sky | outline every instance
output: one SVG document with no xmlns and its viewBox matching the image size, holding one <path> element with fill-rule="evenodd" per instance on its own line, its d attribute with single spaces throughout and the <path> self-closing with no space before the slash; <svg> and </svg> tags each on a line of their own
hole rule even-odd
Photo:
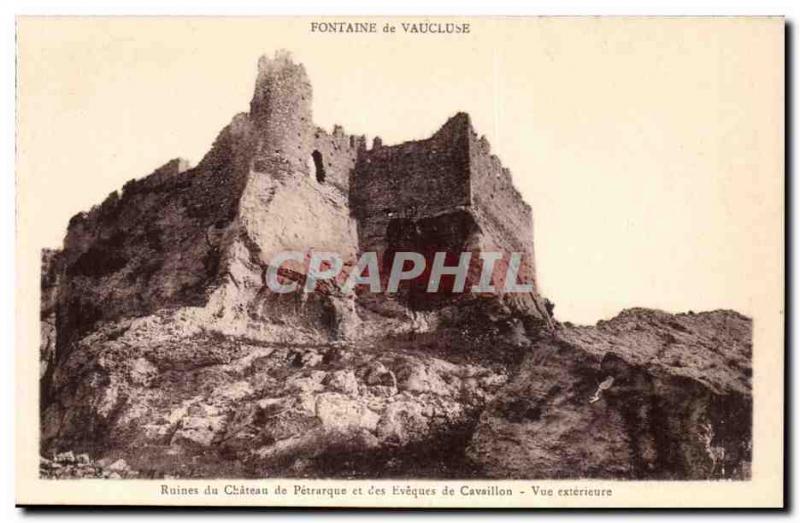
<svg viewBox="0 0 800 523">
<path fill-rule="evenodd" d="M 535 252 L 540 290 L 555 303 L 557 318 L 587 325 L 636 305 L 675 312 L 730 308 L 752 316 L 783 283 L 783 23 L 781 19 L 687 18 L 662 19 L 522 18 L 471 20 L 470 35 L 311 34 L 310 19 L 223 18 L 18 19 L 17 227 L 34 246 L 59 247 L 71 216 L 98 203 L 130 179 L 144 176 L 172 158 L 183 157 L 196 164 L 234 114 L 248 110 L 259 56 L 286 48 L 306 67 L 313 87 L 313 120 L 325 129 L 341 123 L 347 133 L 381 136 L 385 145 L 429 136 L 457 111 L 468 111 L 478 134 L 485 134 L 533 211 Z M 378 27 L 402 20 L 379 17 Z"/>
</svg>

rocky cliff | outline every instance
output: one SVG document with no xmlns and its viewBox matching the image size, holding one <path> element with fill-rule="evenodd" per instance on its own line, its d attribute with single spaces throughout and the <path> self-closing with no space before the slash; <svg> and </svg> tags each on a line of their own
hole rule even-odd
<svg viewBox="0 0 800 523">
<path fill-rule="evenodd" d="M 679 315 L 636 309 L 591 328 L 556 323 L 535 279 L 531 211 L 513 187 L 510 174 L 473 130 L 467 114 L 456 115 L 428 140 L 367 149 L 364 137 L 348 135 L 338 125 L 331 134 L 311 123 L 311 88 L 303 67 L 281 54 L 261 60 L 250 112 L 235 116 L 196 167 L 177 159 L 110 195 L 102 204 L 71 219 L 62 250 L 44 252 L 42 268 L 41 423 L 44 477 L 481 477 L 742 478 L 749 475 L 751 426 L 750 321 L 732 311 Z M 528 293 L 428 294 L 411 285 L 395 295 L 349 291 L 337 280 L 324 281 L 314 292 L 274 293 L 265 283 L 273 254 L 288 251 L 305 252 L 306 260 L 281 267 L 283 281 L 305 283 L 310 252 L 334 251 L 351 267 L 360 253 L 375 249 L 383 265 L 403 249 L 451 254 L 487 250 L 514 251 L 524 255 L 520 277 L 532 285 Z"/>
</svg>

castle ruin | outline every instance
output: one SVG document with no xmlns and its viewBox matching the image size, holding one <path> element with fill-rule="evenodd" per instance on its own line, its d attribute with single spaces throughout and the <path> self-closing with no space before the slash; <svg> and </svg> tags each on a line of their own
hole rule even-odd
<svg viewBox="0 0 800 523">
<path fill-rule="evenodd" d="M 364 136 L 347 135 L 339 125 L 330 133 L 313 124 L 311 111 L 312 89 L 303 65 L 294 63 L 288 53 L 280 52 L 273 58 L 261 57 L 249 113 L 238 114 L 219 135 L 211 149 L 195 168 L 180 160 L 172 160 L 147 177 L 126 183 L 120 195 L 115 191 L 102 204 L 71 219 L 63 250 L 51 263 L 69 276 L 69 282 L 58 294 L 55 322 L 60 338 L 85 331 L 96 321 L 146 315 L 164 307 L 204 307 L 240 330 L 250 330 L 257 319 L 273 320 L 282 314 L 294 328 L 301 324 L 314 330 L 341 331 L 342 317 L 353 314 L 358 305 L 329 289 L 328 296 L 306 297 L 269 296 L 263 292 L 264 269 L 276 251 L 333 251 L 352 264 L 360 252 L 377 251 L 386 265 L 395 252 L 407 250 L 429 254 L 491 251 L 523 253 L 520 280 L 535 284 L 531 210 L 512 184 L 510 173 L 491 152 L 487 139 L 477 137 L 465 112 L 454 115 L 430 138 L 388 146 L 376 137 L 369 149 Z M 409 283 L 394 300 L 365 296 L 360 303 L 372 302 L 371 310 L 406 309 L 428 311 L 471 297 L 428 296 Z M 516 304 L 536 316 L 548 317 L 535 291 Z M 301 280 L 306 267 L 289 263 L 282 275 Z M 479 258 L 475 255 L 469 273 L 474 280 L 479 270 Z"/>
</svg>

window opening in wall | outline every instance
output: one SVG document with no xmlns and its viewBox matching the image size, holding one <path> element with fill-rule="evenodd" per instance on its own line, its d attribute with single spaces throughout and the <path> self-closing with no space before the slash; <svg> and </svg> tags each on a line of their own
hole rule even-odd
<svg viewBox="0 0 800 523">
<path fill-rule="evenodd" d="M 314 150 L 312 154 L 312 159 L 314 164 L 316 180 L 320 183 L 324 183 L 326 175 L 324 167 L 323 159 L 322 155 L 318 150 Z"/>
</svg>

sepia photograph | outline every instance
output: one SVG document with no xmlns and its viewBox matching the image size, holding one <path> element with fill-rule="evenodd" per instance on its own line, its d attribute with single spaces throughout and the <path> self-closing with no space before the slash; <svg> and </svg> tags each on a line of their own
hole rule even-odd
<svg viewBox="0 0 800 523">
<path fill-rule="evenodd" d="M 534 17 L 259 17 L 19 17 L 17 21 L 17 387 L 18 503 L 402 507 L 693 506 L 692 492 L 710 506 L 776 506 L 782 499 L 784 251 L 784 18 Z"/>
</svg>

